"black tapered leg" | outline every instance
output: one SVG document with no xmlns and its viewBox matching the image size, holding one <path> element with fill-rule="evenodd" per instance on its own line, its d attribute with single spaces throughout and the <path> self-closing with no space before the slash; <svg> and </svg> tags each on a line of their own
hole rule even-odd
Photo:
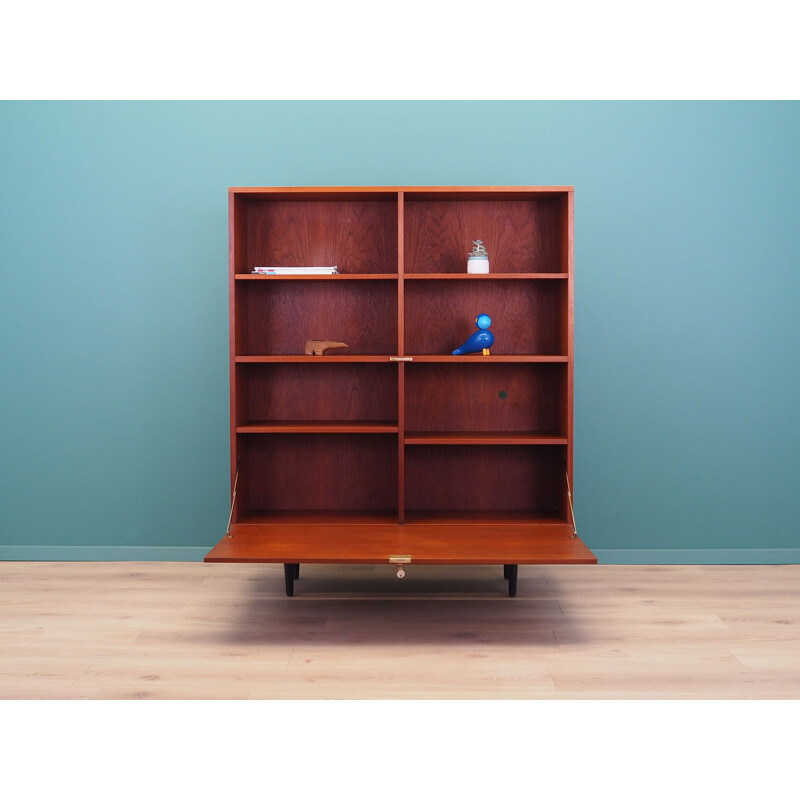
<svg viewBox="0 0 800 800">
<path fill-rule="evenodd" d="M 295 572 L 296 564 L 284 564 L 285 585 L 286 591 L 286 595 L 290 597 L 293 596 Z"/>
<path fill-rule="evenodd" d="M 300 575 L 300 567 L 299 563 L 294 565 L 294 577 L 295 579 L 299 579 Z"/>
<path fill-rule="evenodd" d="M 516 597 L 517 586 L 518 564 L 512 564 L 507 566 L 508 570 L 508 578 L 509 584 L 508 589 L 509 593 L 509 597 Z"/>
<path fill-rule="evenodd" d="M 509 566 L 511 565 L 505 564 L 504 563 L 503 569 L 503 573 L 504 579 L 508 580 L 509 576 Z"/>
</svg>

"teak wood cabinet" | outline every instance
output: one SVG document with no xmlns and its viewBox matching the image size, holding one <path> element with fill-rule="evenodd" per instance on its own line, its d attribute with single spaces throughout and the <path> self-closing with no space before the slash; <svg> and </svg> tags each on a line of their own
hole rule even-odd
<svg viewBox="0 0 800 800">
<path fill-rule="evenodd" d="M 573 463 L 573 187 L 322 187 L 318 188 L 233 188 L 229 190 L 231 467 L 232 511 L 228 532 L 206 557 L 209 562 L 283 562 L 288 594 L 292 594 L 300 563 L 363 563 L 395 565 L 398 573 L 425 564 L 502 564 L 510 595 L 516 594 L 517 564 L 597 562 L 575 532 L 570 493 Z M 475 317 L 488 313 L 495 340 L 489 355 L 449 355 L 475 331 Z M 320 276 L 265 276 L 251 274 L 256 266 L 334 266 L 341 274 Z M 486 243 L 492 271 L 487 275 L 466 274 L 466 256 L 477 238 Z M 335 340 L 350 345 L 321 356 L 304 356 L 306 339 Z"/>
</svg>

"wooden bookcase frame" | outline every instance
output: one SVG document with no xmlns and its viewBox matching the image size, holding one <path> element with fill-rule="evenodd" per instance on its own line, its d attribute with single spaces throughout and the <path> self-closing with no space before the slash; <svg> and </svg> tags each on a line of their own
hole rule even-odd
<svg viewBox="0 0 800 800">
<path fill-rule="evenodd" d="M 515 595 L 518 563 L 597 563 L 576 533 L 572 516 L 574 336 L 573 187 L 358 187 L 230 188 L 229 197 L 230 398 L 232 512 L 228 531 L 205 561 L 284 563 L 287 593 L 291 596 L 301 563 L 387 563 L 401 570 L 417 564 L 503 564 L 510 596 Z M 480 313 L 490 314 L 495 341 L 489 356 L 448 354 L 474 331 L 473 319 Z M 251 269 L 264 266 L 338 266 L 341 274 L 329 276 L 258 276 Z M 467 275 L 465 258 L 474 238 L 485 241 L 492 269 L 488 275 Z M 303 356 L 306 338 L 346 341 L 350 347 L 321 356 Z"/>
</svg>

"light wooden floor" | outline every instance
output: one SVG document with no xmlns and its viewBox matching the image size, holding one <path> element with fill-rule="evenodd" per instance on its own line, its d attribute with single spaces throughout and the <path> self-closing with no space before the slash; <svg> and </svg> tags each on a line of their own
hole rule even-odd
<svg viewBox="0 0 800 800">
<path fill-rule="evenodd" d="M 406 580 L 398 581 L 392 567 L 302 565 L 294 599 L 285 597 L 282 566 L 185 563 L 0 563 L 0 698 L 517 698 L 800 698 L 800 566 L 520 566 L 518 597 L 508 599 L 501 567 L 409 567 Z"/>
</svg>

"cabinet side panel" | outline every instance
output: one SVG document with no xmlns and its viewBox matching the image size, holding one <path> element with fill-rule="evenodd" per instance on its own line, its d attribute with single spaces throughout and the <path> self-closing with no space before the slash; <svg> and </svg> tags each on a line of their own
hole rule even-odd
<svg viewBox="0 0 800 800">
<path fill-rule="evenodd" d="M 568 360 L 566 396 L 566 416 L 568 442 L 567 449 L 567 467 L 570 483 L 574 491 L 573 466 L 573 450 L 574 446 L 573 435 L 574 391 L 574 194 L 571 190 L 565 198 L 566 208 L 566 227 L 565 240 L 567 259 L 568 282 L 567 293 L 567 350 Z"/>
<path fill-rule="evenodd" d="M 229 404 L 230 426 L 230 458 L 231 492 L 233 492 L 236 475 L 238 458 L 235 428 L 240 403 L 237 382 L 235 356 L 241 339 L 240 318 L 237 312 L 237 296 L 235 274 L 242 268 L 246 260 L 246 212 L 244 200 L 232 192 L 228 193 L 229 229 L 229 375 L 230 389 Z M 233 521 L 238 522 L 240 503 L 234 509 Z"/>
</svg>

